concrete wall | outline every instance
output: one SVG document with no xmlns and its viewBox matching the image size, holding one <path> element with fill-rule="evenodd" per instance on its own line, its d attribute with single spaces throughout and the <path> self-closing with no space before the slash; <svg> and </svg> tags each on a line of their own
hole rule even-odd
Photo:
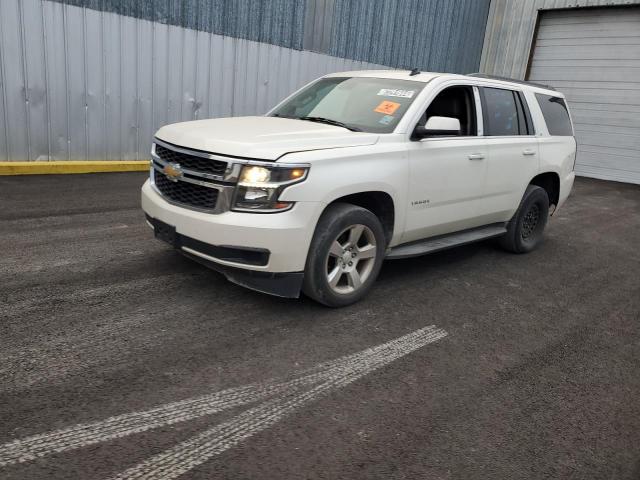
<svg viewBox="0 0 640 480">
<path fill-rule="evenodd" d="M 202 118 L 263 113 L 294 89 L 323 74 L 343 70 L 397 67 L 462 72 L 478 70 L 480 47 L 490 0 L 63 0 L 0 0 L 0 160 L 147 159 L 152 134 L 163 124 Z"/>
</svg>

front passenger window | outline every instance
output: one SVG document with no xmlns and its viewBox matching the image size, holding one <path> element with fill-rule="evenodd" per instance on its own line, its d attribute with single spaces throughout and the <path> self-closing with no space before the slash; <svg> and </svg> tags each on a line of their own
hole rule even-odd
<svg viewBox="0 0 640 480">
<path fill-rule="evenodd" d="M 459 119 L 461 128 L 459 136 L 477 136 L 476 116 L 473 92 L 472 88 L 468 86 L 453 86 L 445 89 L 436 96 L 420 119 L 418 125 L 424 126 L 430 117 L 434 116 L 449 117 Z"/>
</svg>

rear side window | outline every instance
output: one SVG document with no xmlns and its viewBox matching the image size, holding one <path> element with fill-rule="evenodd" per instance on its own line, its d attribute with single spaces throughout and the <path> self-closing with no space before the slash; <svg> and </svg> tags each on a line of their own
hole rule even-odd
<svg viewBox="0 0 640 480">
<path fill-rule="evenodd" d="M 535 94 L 537 100 L 539 104 L 549 132 L 553 136 L 573 136 L 573 132 L 567 108 L 563 98 L 550 96 L 542 94 Z"/>
<path fill-rule="evenodd" d="M 523 105 L 522 100 L 518 93 L 511 90 L 485 87 L 482 90 L 484 121 L 484 130 L 486 136 L 506 136 L 527 135 L 531 134 L 531 129 L 529 116 Z"/>
</svg>

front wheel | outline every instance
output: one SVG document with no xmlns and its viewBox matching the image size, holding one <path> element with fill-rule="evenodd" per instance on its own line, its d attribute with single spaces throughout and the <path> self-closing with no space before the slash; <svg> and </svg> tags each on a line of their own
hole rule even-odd
<svg viewBox="0 0 640 480">
<path fill-rule="evenodd" d="M 526 253 L 532 251 L 540 245 L 543 239 L 543 232 L 545 228 L 549 214 L 549 199 L 547 193 L 543 188 L 533 185 L 529 185 L 526 190 L 519 207 L 514 216 L 509 223 L 507 227 L 507 233 L 500 239 L 500 243 L 503 248 L 514 253 Z"/>
<path fill-rule="evenodd" d="M 377 217 L 370 211 L 354 205 L 343 203 L 337 203 L 328 207 L 321 217 L 316 228 L 307 259 L 304 278 L 303 290 L 306 295 L 323 304 L 332 307 L 340 307 L 354 303 L 366 295 L 373 285 L 381 267 L 386 247 L 384 231 Z"/>
</svg>

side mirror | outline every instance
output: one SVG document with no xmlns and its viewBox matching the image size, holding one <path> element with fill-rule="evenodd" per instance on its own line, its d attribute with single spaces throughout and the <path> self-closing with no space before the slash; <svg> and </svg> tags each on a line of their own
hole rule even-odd
<svg viewBox="0 0 640 480">
<path fill-rule="evenodd" d="M 413 135 L 413 139 L 420 139 L 431 136 L 456 136 L 460 134 L 461 127 L 459 119 L 451 117 L 432 116 L 428 120 L 425 126 L 416 126 Z"/>
</svg>

